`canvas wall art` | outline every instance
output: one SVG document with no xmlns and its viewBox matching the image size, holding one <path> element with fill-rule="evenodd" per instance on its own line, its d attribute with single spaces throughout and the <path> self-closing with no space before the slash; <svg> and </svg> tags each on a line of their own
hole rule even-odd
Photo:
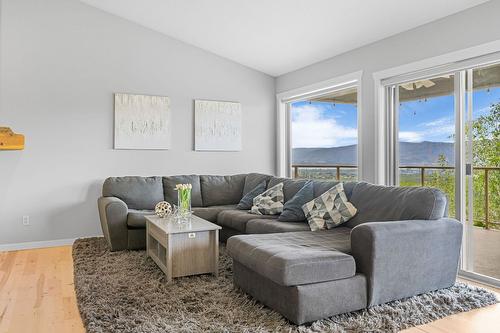
<svg viewBox="0 0 500 333">
<path fill-rule="evenodd" d="M 241 136 L 242 120 L 241 104 L 236 102 L 213 101 L 201 100 L 195 100 L 195 150 L 200 151 L 241 151 Z"/>
<path fill-rule="evenodd" d="M 131 94 L 115 93 L 115 136 L 114 149 L 169 149 L 171 137 L 170 102 L 169 97 L 161 96 L 137 95 Z"/>
</svg>

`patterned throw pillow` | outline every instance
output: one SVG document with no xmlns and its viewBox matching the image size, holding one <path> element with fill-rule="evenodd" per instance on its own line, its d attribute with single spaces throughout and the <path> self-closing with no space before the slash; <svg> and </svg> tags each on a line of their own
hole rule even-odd
<svg viewBox="0 0 500 333">
<path fill-rule="evenodd" d="M 347 199 L 343 188 L 343 184 L 339 183 L 318 197 L 302 206 L 304 212 L 309 224 L 311 230 L 315 231 L 323 229 L 331 229 L 340 225 L 345 222 L 346 222 L 356 214 L 357 210 Z"/>
<path fill-rule="evenodd" d="M 283 211 L 284 199 L 283 187 L 283 183 L 280 183 L 268 189 L 264 192 L 254 198 L 252 207 L 250 213 L 261 215 L 274 215 L 279 214 Z"/>
</svg>

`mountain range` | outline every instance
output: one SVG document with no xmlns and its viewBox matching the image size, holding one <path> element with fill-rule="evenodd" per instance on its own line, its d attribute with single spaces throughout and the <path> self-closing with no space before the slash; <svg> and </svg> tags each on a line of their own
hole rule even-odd
<svg viewBox="0 0 500 333">
<path fill-rule="evenodd" d="M 417 143 L 405 142 L 400 142 L 400 165 L 439 165 L 438 158 L 443 154 L 446 160 L 449 165 L 454 163 L 454 144 L 445 142 L 433 142 L 426 141 Z M 294 148 L 292 154 L 293 164 L 327 164 L 356 165 L 356 157 L 357 145 L 349 145 L 347 146 L 325 148 Z"/>
</svg>

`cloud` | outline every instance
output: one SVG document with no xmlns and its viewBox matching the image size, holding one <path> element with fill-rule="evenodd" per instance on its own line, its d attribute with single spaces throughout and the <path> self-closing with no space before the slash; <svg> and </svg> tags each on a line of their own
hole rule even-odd
<svg viewBox="0 0 500 333">
<path fill-rule="evenodd" d="M 400 131 L 399 134 L 399 139 L 400 141 L 409 142 L 422 142 L 423 140 L 423 136 L 421 132 L 409 131 Z"/>
<path fill-rule="evenodd" d="M 416 125 L 417 128 L 422 128 L 421 130 L 411 131 L 400 131 L 399 136 L 399 141 L 410 142 L 435 141 L 448 141 L 451 139 L 449 137 L 454 134 L 455 130 L 454 120 L 453 117 L 443 117 L 430 121 L 421 123 Z"/>
<path fill-rule="evenodd" d="M 435 120 L 423 123 L 418 126 L 422 126 L 427 127 L 429 128 L 432 128 L 446 126 L 454 126 L 453 123 L 453 118 L 451 117 L 444 117 L 436 119 Z"/>
<path fill-rule="evenodd" d="M 473 114 L 474 118 L 480 116 L 489 114 L 491 110 L 491 106 L 487 106 L 485 107 L 473 110 Z"/>
<path fill-rule="evenodd" d="M 357 143 L 357 128 L 343 126 L 337 122 L 336 117 L 324 117 L 322 110 L 310 105 L 304 105 L 293 108 L 292 129 L 292 147 L 296 148 L 325 147 L 329 147 L 349 145 Z"/>
</svg>

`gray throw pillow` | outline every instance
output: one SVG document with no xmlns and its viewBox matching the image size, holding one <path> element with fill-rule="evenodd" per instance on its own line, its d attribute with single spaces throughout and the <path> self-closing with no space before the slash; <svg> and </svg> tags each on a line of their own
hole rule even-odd
<svg viewBox="0 0 500 333">
<path fill-rule="evenodd" d="M 356 214 L 357 210 L 347 199 L 343 188 L 343 184 L 339 183 L 323 194 L 302 206 L 303 209 L 311 230 L 314 231 L 325 229 L 331 229 L 340 225 L 346 222 Z"/>
<path fill-rule="evenodd" d="M 244 210 L 250 210 L 253 204 L 253 199 L 257 196 L 263 193 L 266 189 L 266 181 L 262 181 L 262 182 L 258 184 L 258 185 L 245 195 L 244 195 L 237 206 L 237 209 Z"/>
<path fill-rule="evenodd" d="M 314 184 L 312 181 L 308 181 L 293 197 L 284 204 L 283 211 L 279 217 L 278 216 L 278 221 L 289 222 L 300 222 L 306 219 L 302 206 L 308 202 L 314 199 Z"/>
<path fill-rule="evenodd" d="M 283 183 L 280 183 L 268 189 L 263 193 L 255 197 L 253 201 L 253 205 L 249 213 L 255 214 L 262 215 L 276 215 L 280 214 L 283 210 L 284 198 L 283 187 Z"/>
</svg>

